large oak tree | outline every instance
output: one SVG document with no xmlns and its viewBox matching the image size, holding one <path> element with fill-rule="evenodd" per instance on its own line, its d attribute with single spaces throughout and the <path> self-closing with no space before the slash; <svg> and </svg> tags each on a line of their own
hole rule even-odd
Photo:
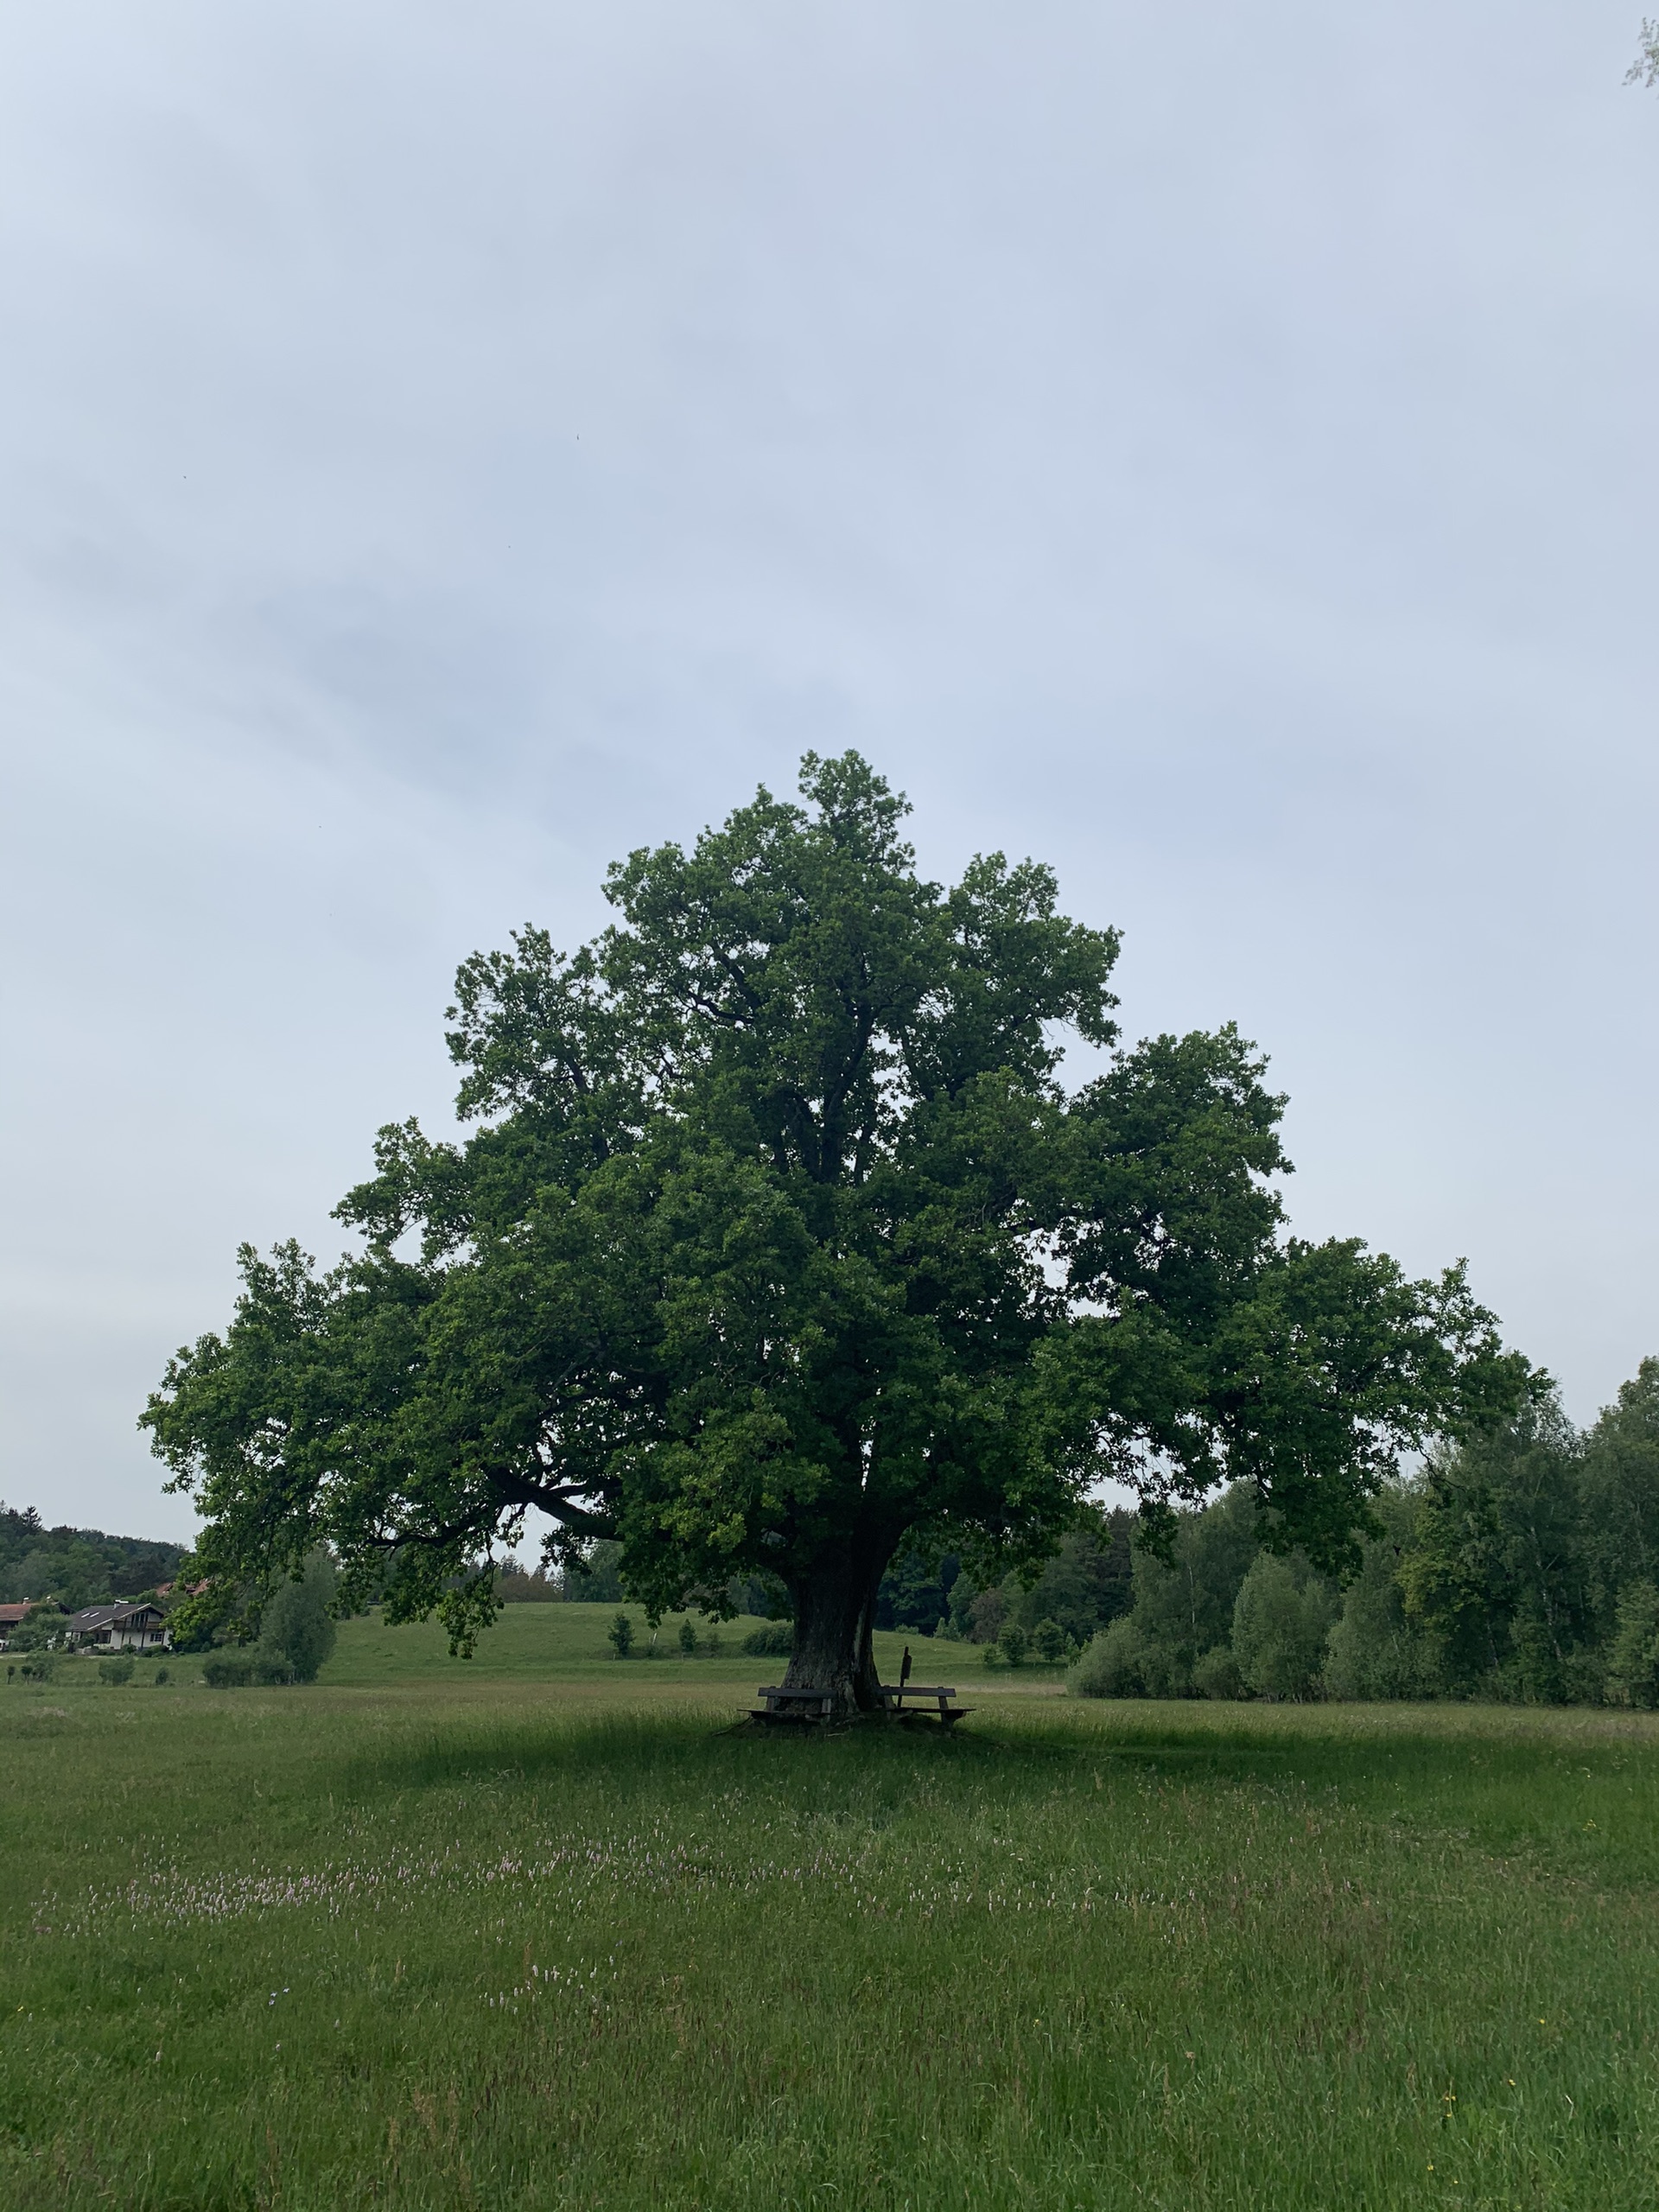
<svg viewBox="0 0 1659 2212">
<path fill-rule="evenodd" d="M 1374 1489 L 1404 1451 L 1503 1414 L 1530 1384 L 1457 1269 L 1417 1282 L 1355 1240 L 1312 1245 L 1287 1237 L 1274 1179 L 1286 1170 L 1262 1062 L 1231 1028 L 1121 1047 L 1111 1016 L 1116 935 L 1063 918 L 1049 869 L 982 857 L 950 889 L 919 879 L 900 830 L 906 803 L 852 753 L 804 762 L 798 806 L 762 792 L 695 845 L 638 851 L 607 878 L 618 923 L 569 957 L 534 927 L 462 966 L 451 1017 L 465 1143 L 431 1142 L 413 1122 L 380 1132 L 376 1173 L 337 1209 L 363 1247 L 321 1276 L 295 1245 L 242 1255 L 245 1287 L 229 1329 L 178 1354 L 143 1416 L 156 1448 L 204 1512 L 198 1621 L 223 1617 L 324 1541 L 342 1560 L 346 1599 L 379 1588 L 394 1619 L 440 1611 L 463 1650 L 493 1612 L 491 1547 L 517 1541 L 530 1507 L 552 1516 L 554 1555 L 618 1537 L 627 1586 L 654 1611 L 719 1597 L 734 1573 L 772 1573 L 791 1592 L 798 1630 L 790 1680 L 831 1688 L 843 1710 L 874 1702 L 871 1627 L 877 1583 L 906 1538 L 1019 1563 L 1046 1554 L 1108 1478 L 1135 1486 L 1156 1517 L 1228 1478 L 1254 1484 L 1268 1541 L 1342 1565 Z M 1068 1043 L 1091 1071 L 1067 1083 Z"/>
</svg>

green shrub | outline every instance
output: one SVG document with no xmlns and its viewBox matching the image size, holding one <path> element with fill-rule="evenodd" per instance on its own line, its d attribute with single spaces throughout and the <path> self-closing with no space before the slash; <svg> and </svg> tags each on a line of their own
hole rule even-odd
<svg viewBox="0 0 1659 2212">
<path fill-rule="evenodd" d="M 134 1660 L 130 1655 L 122 1653 L 105 1656 L 99 1660 L 98 1676 L 100 1682 L 110 1686 L 122 1686 L 130 1681 L 134 1672 Z"/>
<path fill-rule="evenodd" d="M 53 1606 L 36 1605 L 29 1614 L 9 1630 L 7 1641 L 9 1649 L 18 1654 L 33 1654 L 41 1650 L 58 1636 L 62 1627 L 62 1616 Z"/>
<path fill-rule="evenodd" d="M 203 1667 L 203 1679 L 210 1688 L 221 1688 L 246 1686 L 253 1678 L 253 1661 L 251 1654 L 245 1651 L 219 1651 L 207 1657 Z"/>
<path fill-rule="evenodd" d="M 1243 1682 L 1257 1695 L 1299 1700 L 1319 1694 L 1327 1640 L 1337 1610 L 1337 1600 L 1329 1586 L 1302 1564 L 1263 1551 L 1254 1561 L 1240 1588 L 1234 1608 L 1232 1652 Z"/>
<path fill-rule="evenodd" d="M 1235 1700 L 1244 1696 L 1246 1686 L 1235 1654 L 1227 1645 L 1217 1645 L 1203 1654 L 1195 1663 L 1192 1674 L 1193 1687 L 1199 1695 L 1214 1700 Z"/>
<path fill-rule="evenodd" d="M 169 1670 L 165 1665 L 157 1668 L 154 1679 L 154 1684 L 158 1687 L 167 1685 L 169 1681 Z"/>
<path fill-rule="evenodd" d="M 723 1640 L 716 1629 L 710 1629 L 704 1633 L 703 1647 L 707 1656 L 710 1657 L 718 1657 L 723 1649 Z"/>
<path fill-rule="evenodd" d="M 678 1633 L 678 1645 L 683 1656 L 689 1658 L 694 1656 L 698 1648 L 698 1639 L 696 1629 L 691 1621 L 688 1618 L 682 1622 Z"/>
<path fill-rule="evenodd" d="M 749 1632 L 743 1639 L 742 1649 L 745 1654 L 756 1656 L 791 1655 L 794 1649 L 794 1627 L 792 1622 L 783 1620 L 771 1623 Z"/>
<path fill-rule="evenodd" d="M 635 1639 L 635 1630 L 630 1617 L 625 1611 L 618 1611 L 607 1633 L 607 1639 L 618 1660 L 625 1659 L 632 1650 Z"/>
<path fill-rule="evenodd" d="M 1125 1614 L 1095 1636 L 1071 1667 L 1066 1684 L 1071 1695 L 1096 1698 L 1120 1698 L 1146 1694 L 1142 1667 L 1146 1649 L 1132 1617 Z"/>
<path fill-rule="evenodd" d="M 1066 1630 L 1058 1622 L 1051 1618 L 1039 1622 L 1032 1633 L 1032 1647 L 1039 1661 L 1045 1664 L 1052 1665 L 1059 1663 L 1066 1657 L 1070 1643 Z"/>
<path fill-rule="evenodd" d="M 1028 1647 L 1028 1640 L 1026 1630 L 1018 1622 L 1007 1621 L 1001 1629 L 998 1639 L 1003 1656 L 1010 1668 L 1017 1668 L 1024 1662 Z"/>
<path fill-rule="evenodd" d="M 1630 1586 L 1618 1601 L 1616 1631 L 1609 1651 L 1605 1693 L 1610 1702 L 1651 1710 L 1659 1705 L 1659 1592 L 1651 1581 L 1639 1580 Z"/>
<path fill-rule="evenodd" d="M 265 1600 L 258 1645 L 260 1669 L 256 1676 L 259 1681 L 311 1681 L 334 1651 L 338 1630 L 331 1609 L 337 1585 L 336 1570 L 328 1553 L 320 1548 L 307 1556 L 299 1576 L 281 1582 Z"/>
</svg>

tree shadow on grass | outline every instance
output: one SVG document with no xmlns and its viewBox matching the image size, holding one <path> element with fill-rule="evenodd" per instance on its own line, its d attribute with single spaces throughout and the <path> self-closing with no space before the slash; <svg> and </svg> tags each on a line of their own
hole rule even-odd
<svg viewBox="0 0 1659 2212">
<path fill-rule="evenodd" d="M 480 1719 L 458 1714 L 444 1731 L 353 1763 L 340 1785 L 350 1795 L 486 1787 L 505 1793 L 550 1791 L 589 1806 L 699 1804 L 772 1796 L 802 1814 L 856 1810 L 863 1817 L 894 1817 L 924 1796 L 944 1811 L 953 1800 L 1016 1802 L 1071 1786 L 1092 1789 L 1096 1775 L 1140 1775 L 1183 1788 L 1296 1796 L 1358 1814 L 1616 1884 L 1659 1884 L 1659 1739 L 1571 1739 L 1546 1726 L 1448 1725 L 1445 1716 L 1347 1722 L 1340 1707 L 1275 1726 L 1262 1711 L 1146 1706 L 1123 1710 L 986 1717 L 955 1732 L 866 1726 L 833 1733 L 751 1734 L 711 1726 L 709 1715 L 667 1711 Z"/>
<path fill-rule="evenodd" d="M 707 1715 L 661 1711 L 548 1718 L 544 1713 L 481 1726 L 462 1720 L 424 1742 L 388 1749 L 373 1760 L 353 1762 L 353 1777 L 386 1788 L 438 1788 L 473 1783 L 590 1782 L 632 1794 L 683 1793 L 689 1785 L 702 1798 L 734 1788 L 880 1773 L 896 1778 L 981 1767 L 1002 1748 L 989 1738 L 874 1726 L 820 1733 L 804 1730 L 774 1735 L 710 1726 Z"/>
<path fill-rule="evenodd" d="M 1154 1740 L 1144 1731 L 1135 1743 L 1103 1743 L 1098 1729 L 1027 1726 L 1000 1716 L 952 1731 L 868 1724 L 841 1731 L 745 1732 L 709 1726 L 709 1717 L 668 1710 L 549 1717 L 544 1710 L 518 1718 L 455 1718 L 440 1734 L 386 1748 L 371 1762 L 356 1761 L 340 1786 L 356 1795 L 476 1789 L 552 1797 L 594 1814 L 641 1807 L 739 1805 L 769 1799 L 797 1815 L 886 1821 L 925 1804 L 950 1817 L 971 1808 L 1031 1807 L 1058 1790 L 1091 1791 L 1106 1761 L 1225 1789 L 1257 1782 L 1281 1789 L 1294 1767 L 1294 1745 Z"/>
</svg>

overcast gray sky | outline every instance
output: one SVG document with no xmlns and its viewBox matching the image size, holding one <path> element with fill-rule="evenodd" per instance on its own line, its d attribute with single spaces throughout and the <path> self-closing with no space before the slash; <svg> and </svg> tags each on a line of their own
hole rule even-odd
<svg viewBox="0 0 1659 2212">
<path fill-rule="evenodd" d="M 635 844 L 694 832 L 812 747 L 859 747 L 913 797 L 921 858 L 937 874 L 991 846 L 1055 862 L 1070 911 L 1126 931 L 1121 982 L 1131 1033 L 1239 1019 L 1287 1089 L 1297 1229 L 1363 1234 L 1421 1271 L 1466 1254 L 1478 1289 L 1586 1420 L 1659 1340 L 1659 1192 L 1655 1163 L 1655 366 L 1659 324 L 1659 98 L 1623 87 L 1640 7 L 1603 0 L 1193 1 L 675 0 L 671 3 L 51 0 L 0 14 L 0 737 L 5 764 L 0 1497 L 124 1532 L 188 1533 L 132 1424 L 170 1349 L 227 1317 L 239 1238 L 340 1249 L 327 1212 L 390 1117 L 448 1118 L 442 1015 L 457 961 L 531 918 L 573 942 L 600 923 L 602 864 Z"/>
</svg>

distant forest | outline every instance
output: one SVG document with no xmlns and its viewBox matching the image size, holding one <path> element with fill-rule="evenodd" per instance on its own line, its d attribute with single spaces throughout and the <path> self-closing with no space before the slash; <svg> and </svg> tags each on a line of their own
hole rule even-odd
<svg viewBox="0 0 1659 2212">
<path fill-rule="evenodd" d="M 185 1548 L 178 1544 L 111 1535 L 99 1530 L 62 1526 L 46 1528 L 35 1509 L 15 1510 L 0 1502 L 0 1603 L 54 1598 L 72 1611 L 102 1601 L 137 1597 L 175 1578 Z"/>
<path fill-rule="evenodd" d="M 1082 1694 L 1354 1699 L 1480 1698 L 1519 1702 L 1659 1706 L 1659 1360 L 1648 1360 L 1588 1432 L 1577 1431 L 1556 1405 L 1545 1405 L 1494 1434 L 1437 1455 L 1414 1480 L 1388 1487 L 1375 1503 L 1380 1530 L 1364 1544 L 1357 1573 L 1340 1587 L 1294 1553 L 1281 1557 L 1264 1548 L 1255 1501 L 1240 1488 L 1182 1520 L 1166 1561 L 1135 1548 L 1131 1604 L 1095 1637 L 1072 1673 Z"/>
</svg>

